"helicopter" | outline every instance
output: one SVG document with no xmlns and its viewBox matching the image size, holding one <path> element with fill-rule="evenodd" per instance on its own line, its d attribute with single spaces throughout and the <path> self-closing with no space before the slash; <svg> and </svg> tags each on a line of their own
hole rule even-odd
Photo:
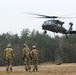
<svg viewBox="0 0 76 75">
<path fill-rule="evenodd" d="M 62 26 L 64 25 L 62 24 L 66 23 L 55 18 L 74 18 L 72 17 L 62 17 L 54 16 L 50 16 L 38 14 L 32 13 L 27 13 L 30 14 L 39 16 L 35 18 L 49 18 L 51 20 L 44 21 L 44 23 L 42 25 L 42 29 L 43 29 L 45 34 L 48 32 L 46 31 L 50 31 L 56 33 L 61 33 L 66 35 L 67 37 L 67 34 L 76 34 L 76 31 L 73 31 L 72 29 L 73 23 L 71 21 L 69 24 L 70 26 L 68 30 Z"/>
</svg>

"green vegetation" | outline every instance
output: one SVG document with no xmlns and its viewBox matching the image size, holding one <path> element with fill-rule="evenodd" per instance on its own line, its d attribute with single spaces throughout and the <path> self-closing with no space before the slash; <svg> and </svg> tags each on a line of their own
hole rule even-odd
<svg viewBox="0 0 76 75">
<path fill-rule="evenodd" d="M 21 36 L 18 36 L 18 34 L 14 34 L 12 35 L 8 33 L 4 33 L 1 35 L 0 36 L 0 65 L 4 65 L 4 57 L 3 53 L 5 48 L 6 48 L 8 43 L 11 43 L 12 45 L 13 50 L 14 48 L 15 56 L 15 61 L 14 65 L 22 65 L 23 63 L 22 57 L 22 53 L 23 43 L 27 43 L 28 47 L 29 45 L 30 50 L 32 50 L 32 45 L 36 45 L 38 50 L 39 50 L 40 55 L 39 58 L 39 63 L 47 62 L 49 61 L 53 62 L 59 60 L 57 61 L 61 60 L 63 62 L 67 62 L 71 63 L 72 62 L 76 62 L 76 38 L 75 40 L 76 36 L 76 35 L 68 35 L 68 39 L 66 39 L 66 36 L 62 36 L 62 37 L 57 36 L 54 38 L 50 37 L 52 36 L 46 35 L 43 33 L 39 33 L 39 31 L 35 31 L 34 29 L 31 33 L 29 29 L 23 29 L 21 33 Z"/>
</svg>

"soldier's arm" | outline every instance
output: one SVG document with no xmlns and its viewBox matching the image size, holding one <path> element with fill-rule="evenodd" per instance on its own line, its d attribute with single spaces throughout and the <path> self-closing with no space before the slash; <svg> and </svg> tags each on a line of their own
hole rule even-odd
<svg viewBox="0 0 76 75">
<path fill-rule="evenodd" d="M 25 49 L 23 48 L 22 53 L 22 57 L 24 61 L 25 58 Z"/>
<path fill-rule="evenodd" d="M 30 57 L 32 61 L 32 51 L 30 51 Z"/>
<path fill-rule="evenodd" d="M 25 49 L 23 49 L 22 52 L 22 57 L 24 57 L 25 53 Z"/>
<path fill-rule="evenodd" d="M 12 56 L 14 63 L 15 61 L 15 56 L 14 51 L 11 47 Z"/>
<path fill-rule="evenodd" d="M 31 56 L 33 56 L 33 49 L 31 52 Z"/>
<path fill-rule="evenodd" d="M 15 58 L 14 51 L 11 47 L 11 53 L 13 58 Z"/>
<path fill-rule="evenodd" d="M 30 56 L 31 52 L 30 49 L 28 47 L 29 54 Z"/>
<path fill-rule="evenodd" d="M 30 55 L 30 50 L 31 49 L 27 48 L 29 52 Z"/>
<path fill-rule="evenodd" d="M 4 51 L 4 59 L 6 56 L 6 48 Z"/>
</svg>

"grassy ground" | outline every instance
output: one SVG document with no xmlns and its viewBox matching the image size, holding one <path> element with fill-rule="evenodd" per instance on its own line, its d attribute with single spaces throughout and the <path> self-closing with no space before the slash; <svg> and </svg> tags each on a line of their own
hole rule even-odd
<svg viewBox="0 0 76 75">
<path fill-rule="evenodd" d="M 0 75 L 76 75 L 76 64 L 75 63 L 73 64 L 67 64 L 57 65 L 48 63 L 46 64 L 41 64 L 38 66 L 39 70 L 38 72 L 32 72 L 32 69 L 31 72 L 26 72 L 24 68 L 24 66 L 13 66 L 13 72 L 11 73 L 7 73 L 5 69 L 7 68 L 3 67 L 0 67 Z"/>
</svg>

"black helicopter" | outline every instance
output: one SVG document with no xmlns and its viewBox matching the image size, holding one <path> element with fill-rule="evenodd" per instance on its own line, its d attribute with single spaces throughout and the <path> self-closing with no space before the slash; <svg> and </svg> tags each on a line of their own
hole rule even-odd
<svg viewBox="0 0 76 75">
<path fill-rule="evenodd" d="M 42 24 L 42 30 L 43 28 L 45 35 L 47 32 L 47 30 L 50 31 L 58 33 L 66 34 L 67 37 L 67 34 L 76 34 L 76 31 L 72 31 L 72 29 L 73 23 L 71 21 L 69 24 L 70 26 L 68 31 L 67 29 L 63 27 L 63 24 L 66 23 L 59 20 L 56 20 L 56 18 L 74 18 L 72 17 L 64 17 L 50 16 L 44 15 L 32 13 L 28 13 L 28 14 L 37 15 L 38 17 L 36 18 L 48 18 L 52 20 L 43 21 L 45 22 Z"/>
</svg>

